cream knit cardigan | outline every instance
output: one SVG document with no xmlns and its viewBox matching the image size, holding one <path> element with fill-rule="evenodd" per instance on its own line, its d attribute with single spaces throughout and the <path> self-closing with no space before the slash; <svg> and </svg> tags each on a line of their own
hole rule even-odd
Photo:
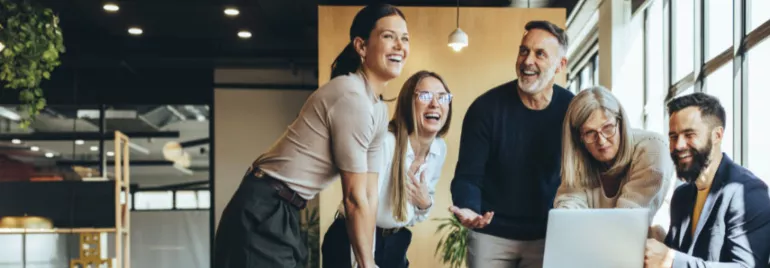
<svg viewBox="0 0 770 268">
<path fill-rule="evenodd" d="M 655 133 L 637 129 L 631 129 L 633 152 L 630 168 L 621 179 L 621 183 L 618 194 L 613 197 L 607 197 L 601 186 L 590 189 L 580 188 L 569 188 L 562 185 L 558 188 L 554 203 L 554 208 L 566 208 L 570 209 L 587 208 L 648 208 L 650 212 L 649 219 L 650 223 L 668 194 L 670 182 L 674 177 L 675 168 L 669 152 L 668 144 L 662 135 Z"/>
</svg>

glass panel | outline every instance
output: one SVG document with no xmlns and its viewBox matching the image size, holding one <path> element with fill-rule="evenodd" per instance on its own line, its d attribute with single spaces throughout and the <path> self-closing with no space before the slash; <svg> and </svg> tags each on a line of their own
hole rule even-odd
<svg viewBox="0 0 770 268">
<path fill-rule="evenodd" d="M 673 18 L 674 22 L 674 32 L 673 39 L 675 46 L 671 57 L 675 60 L 674 73 L 674 84 L 693 71 L 694 61 L 694 28 L 693 24 L 694 16 L 694 0 L 679 0 L 675 1 Z"/>
<path fill-rule="evenodd" d="M 646 37 L 647 59 L 647 71 L 648 75 L 647 86 L 647 102 L 645 107 L 646 117 L 645 127 L 648 130 L 659 133 L 665 133 L 665 128 L 667 124 L 665 113 L 665 97 L 667 93 L 667 88 L 664 81 L 665 73 L 665 69 L 659 67 L 664 65 L 664 58 L 663 39 L 664 35 L 663 26 L 663 21 L 662 1 L 654 1 L 649 8 L 648 19 L 648 25 Z"/>
<path fill-rule="evenodd" d="M 766 0 L 747 0 L 750 1 L 751 9 L 746 13 L 750 13 L 750 20 L 747 27 L 748 29 L 747 33 L 761 25 L 770 19 L 770 1 Z"/>
<path fill-rule="evenodd" d="M 152 192 L 139 192 L 135 193 L 135 210 L 160 209 L 173 209 L 173 195 L 172 191 L 154 191 Z"/>
<path fill-rule="evenodd" d="M 676 95 L 676 97 L 683 96 L 685 95 L 694 93 L 694 89 L 693 86 L 691 86 L 689 87 L 683 91 Z"/>
<path fill-rule="evenodd" d="M 767 134 L 770 133 L 770 124 L 767 123 L 767 115 L 770 114 L 770 105 L 766 104 L 770 97 L 770 91 L 767 90 L 767 81 L 766 83 L 767 70 L 765 65 L 770 56 L 770 43 L 767 39 L 750 50 L 747 55 L 748 65 L 748 107 L 747 130 L 748 168 L 759 177 L 770 183 L 770 155 L 766 152 L 770 152 L 770 139 L 767 138 Z"/>
<path fill-rule="evenodd" d="M 581 80 L 580 78 L 581 83 L 580 90 L 582 90 L 586 88 L 591 87 L 594 85 L 593 76 L 592 65 L 593 64 L 589 63 L 581 70 Z"/>
<path fill-rule="evenodd" d="M 726 112 L 726 127 L 721 148 L 729 157 L 733 158 L 734 154 L 733 147 L 733 120 L 735 113 L 733 106 L 733 78 L 732 74 L 733 66 L 732 61 L 731 62 L 721 67 L 716 71 L 708 76 L 705 80 L 706 89 L 707 93 L 716 97 L 719 99 Z"/>
<path fill-rule="evenodd" d="M 571 81 L 569 90 L 572 92 L 577 93 L 579 91 L 578 84 L 578 78 L 576 78 Z"/>
<path fill-rule="evenodd" d="M 177 191 L 176 194 L 176 208 L 179 209 L 194 209 L 198 207 L 197 192 L 195 191 Z"/>
<path fill-rule="evenodd" d="M 621 68 L 617 69 L 619 78 L 612 88 L 613 93 L 618 99 L 626 112 L 629 119 L 628 125 L 634 128 L 643 128 L 644 86 L 644 27 L 643 23 L 644 16 L 636 16 L 628 25 L 626 33 L 624 37 L 628 50 L 625 59 Z"/>
<path fill-rule="evenodd" d="M 705 58 L 710 59 L 716 56 L 723 51 L 727 49 L 732 45 L 733 23 L 733 6 L 732 1 L 726 0 L 707 0 L 708 9 L 708 13 L 705 19 L 707 26 L 707 44 L 708 49 Z"/>
<path fill-rule="evenodd" d="M 600 84 L 599 75 L 599 57 L 598 53 L 597 53 L 594 59 L 593 76 L 593 80 L 595 85 L 599 85 Z"/>
<path fill-rule="evenodd" d="M 210 191 L 208 190 L 199 190 L 198 193 L 198 208 L 203 209 L 209 209 L 210 207 Z"/>
</svg>

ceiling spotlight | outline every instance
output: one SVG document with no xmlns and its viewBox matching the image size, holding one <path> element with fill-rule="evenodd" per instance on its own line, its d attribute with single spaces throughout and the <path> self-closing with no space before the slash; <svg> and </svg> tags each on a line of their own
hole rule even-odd
<svg viewBox="0 0 770 268">
<path fill-rule="evenodd" d="M 45 153 L 45 156 L 49 158 L 51 158 L 55 155 L 54 154 L 50 152 L 46 152 L 48 153 Z"/>
<path fill-rule="evenodd" d="M 91 146 L 90 149 L 92 151 L 97 151 L 100 149 L 96 146 Z"/>
<path fill-rule="evenodd" d="M 117 12 L 119 10 L 119 6 L 117 4 L 113 3 L 106 3 L 103 7 L 104 10 L 110 12 Z"/>
<path fill-rule="evenodd" d="M 132 27 L 128 29 L 128 32 L 133 35 L 141 35 L 143 32 L 144 31 L 140 28 L 136 27 Z"/>
<path fill-rule="evenodd" d="M 35 146 L 32 146 L 30 149 L 33 151 L 39 151 L 39 147 Z"/>
<path fill-rule="evenodd" d="M 77 145 L 82 145 L 84 144 L 84 140 L 76 140 L 75 143 Z"/>
<path fill-rule="evenodd" d="M 15 144 L 20 144 L 21 142 L 21 140 L 17 139 L 12 139 L 12 143 Z"/>
<path fill-rule="evenodd" d="M 252 36 L 251 32 L 245 30 L 241 30 L 243 31 L 238 32 L 238 36 L 241 38 L 246 39 L 250 38 Z"/>
<path fill-rule="evenodd" d="M 110 151 L 109 151 L 105 154 L 108 154 L 106 155 L 110 157 L 114 156 L 114 152 Z"/>
<path fill-rule="evenodd" d="M 224 13 L 228 16 L 234 17 L 235 16 L 239 15 L 239 10 L 237 8 L 229 7 L 224 10 Z"/>
</svg>

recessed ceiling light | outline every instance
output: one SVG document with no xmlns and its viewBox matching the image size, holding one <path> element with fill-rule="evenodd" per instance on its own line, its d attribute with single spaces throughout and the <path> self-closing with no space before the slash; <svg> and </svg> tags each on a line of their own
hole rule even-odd
<svg viewBox="0 0 770 268">
<path fill-rule="evenodd" d="M 30 149 L 33 151 L 39 151 L 39 147 L 35 146 L 32 146 Z"/>
<path fill-rule="evenodd" d="M 128 32 L 133 35 L 141 35 L 143 32 L 144 31 L 140 28 L 136 27 L 132 27 L 128 29 Z"/>
<path fill-rule="evenodd" d="M 243 31 L 238 32 L 238 36 L 241 38 L 246 39 L 250 38 L 252 36 L 251 32 L 245 30 L 241 30 Z"/>
<path fill-rule="evenodd" d="M 55 155 L 54 154 L 50 152 L 46 152 L 48 153 L 45 153 L 45 156 L 49 158 L 51 158 Z"/>
<path fill-rule="evenodd" d="M 108 154 L 106 155 L 111 157 L 114 156 L 114 152 L 110 151 L 109 151 L 105 154 Z"/>
<path fill-rule="evenodd" d="M 103 7 L 105 11 L 112 12 L 117 12 L 119 10 L 119 6 L 117 4 L 113 3 L 106 3 Z"/>
<path fill-rule="evenodd" d="M 239 15 L 239 10 L 237 8 L 229 7 L 224 10 L 224 13 L 228 16 L 235 16 Z"/>
<path fill-rule="evenodd" d="M 90 149 L 92 151 L 97 151 L 100 149 L 96 146 L 91 146 Z"/>
<path fill-rule="evenodd" d="M 20 144 L 21 142 L 21 140 L 17 139 L 12 139 L 12 143 L 15 144 Z"/>
<path fill-rule="evenodd" d="M 84 144 L 84 140 L 76 140 L 75 143 L 77 145 L 82 145 Z"/>
</svg>

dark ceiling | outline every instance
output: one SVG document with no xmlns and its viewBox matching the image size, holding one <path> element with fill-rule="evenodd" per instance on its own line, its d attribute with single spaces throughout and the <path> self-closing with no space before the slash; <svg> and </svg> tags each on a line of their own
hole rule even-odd
<svg viewBox="0 0 770 268">
<path fill-rule="evenodd" d="M 278 68 L 317 68 L 317 5 L 365 5 L 374 1 L 356 0 L 114 0 L 35 0 L 59 13 L 67 50 L 62 56 L 63 65 L 53 73 L 52 80 L 44 83 L 45 93 L 51 104 L 211 104 L 213 83 L 213 69 L 217 67 Z M 526 6 L 528 1 L 514 0 L 460 0 L 460 6 L 505 7 L 514 4 Z M 387 2 L 400 6 L 456 6 L 456 0 L 396 0 Z M 534 0 L 530 2 L 555 7 L 565 7 L 569 13 L 579 0 Z M 226 6 L 235 6 L 241 12 L 237 17 L 226 17 L 223 11 Z M 107 2 L 114 2 L 121 8 L 117 13 L 107 13 L 102 6 Z M 236 33 L 244 28 L 252 32 L 251 39 L 240 39 Z M 14 94 L 4 93 L 0 96 L 1 103 L 15 102 Z M 142 27 L 142 36 L 129 35 L 127 29 L 133 26 Z"/>
</svg>

